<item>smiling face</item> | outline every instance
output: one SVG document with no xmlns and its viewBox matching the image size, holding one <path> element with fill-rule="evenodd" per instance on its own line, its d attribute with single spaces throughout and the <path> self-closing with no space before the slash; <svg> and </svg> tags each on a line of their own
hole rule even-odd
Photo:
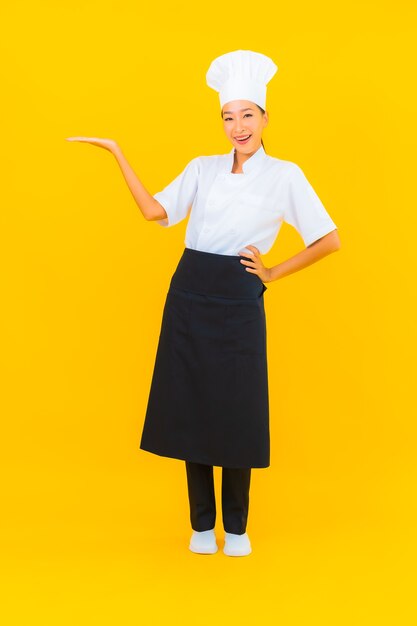
<svg viewBox="0 0 417 626">
<path fill-rule="evenodd" d="M 223 104 L 222 111 L 223 126 L 227 137 L 238 152 L 245 154 L 252 154 L 260 147 L 261 143 L 262 132 L 268 121 L 268 116 L 267 112 L 263 113 L 255 103 L 247 100 L 236 100 Z M 237 138 L 243 138 L 242 142 Z"/>
</svg>

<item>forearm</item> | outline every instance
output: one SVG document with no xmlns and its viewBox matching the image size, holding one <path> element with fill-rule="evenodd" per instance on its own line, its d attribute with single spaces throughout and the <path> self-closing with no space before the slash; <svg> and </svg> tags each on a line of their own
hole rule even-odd
<svg viewBox="0 0 417 626">
<path fill-rule="evenodd" d="M 143 216 L 148 220 L 163 219 L 166 215 L 165 211 L 158 201 L 149 193 L 132 168 L 124 155 L 119 145 L 117 145 L 112 151 L 119 165 L 126 182 Z"/>
<path fill-rule="evenodd" d="M 316 262 L 326 256 L 339 249 L 340 245 L 337 236 L 330 233 L 312 244 L 288 259 L 270 268 L 270 280 L 273 281 L 298 271 Z"/>
</svg>

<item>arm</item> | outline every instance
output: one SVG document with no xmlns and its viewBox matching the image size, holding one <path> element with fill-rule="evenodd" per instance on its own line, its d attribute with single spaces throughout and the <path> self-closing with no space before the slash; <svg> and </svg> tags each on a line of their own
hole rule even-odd
<svg viewBox="0 0 417 626">
<path fill-rule="evenodd" d="M 269 275 L 268 282 L 276 280 L 300 270 L 318 261 L 324 257 L 340 249 L 341 245 L 338 233 L 336 229 L 312 243 L 303 250 L 295 255 L 273 267 L 269 268 Z"/>
<path fill-rule="evenodd" d="M 305 243 L 305 249 L 283 262 L 269 269 L 271 280 L 278 279 L 300 270 L 316 262 L 326 256 L 340 249 L 340 241 L 336 225 L 325 208 L 319 197 L 302 170 L 298 165 L 292 163 L 292 170 L 287 180 L 286 193 L 284 197 L 284 221 L 290 224 L 298 231 Z"/>
<path fill-rule="evenodd" d="M 76 136 L 68 137 L 65 140 L 88 143 L 105 149 L 114 155 L 118 163 L 130 190 L 142 214 L 146 220 L 162 220 L 168 217 L 164 208 L 157 199 L 150 194 L 136 175 L 122 152 L 120 147 L 115 140 L 106 138 Z"/>
<path fill-rule="evenodd" d="M 123 153 L 119 145 L 117 143 L 111 150 L 117 161 L 128 186 L 137 204 L 145 219 L 149 221 L 167 219 L 167 213 L 161 204 L 149 193 L 135 173 Z"/>
<path fill-rule="evenodd" d="M 271 282 L 300 270 L 316 262 L 322 258 L 340 249 L 340 240 L 336 229 L 330 232 L 308 245 L 305 249 L 281 263 L 268 269 L 263 263 L 260 251 L 256 246 L 250 245 L 244 246 L 250 253 L 239 251 L 238 254 L 249 258 L 252 257 L 252 261 L 247 261 L 241 258 L 240 263 L 246 266 L 246 271 L 257 274 L 264 283 Z"/>
</svg>

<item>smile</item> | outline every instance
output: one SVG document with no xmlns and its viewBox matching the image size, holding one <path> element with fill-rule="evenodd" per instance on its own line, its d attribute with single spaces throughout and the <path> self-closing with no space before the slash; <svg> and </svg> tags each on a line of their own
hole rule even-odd
<svg viewBox="0 0 417 626">
<path fill-rule="evenodd" d="M 251 135 L 247 135 L 240 139 L 236 137 L 235 139 L 241 144 L 243 144 L 247 142 L 250 138 L 253 135 L 249 134 Z"/>
</svg>

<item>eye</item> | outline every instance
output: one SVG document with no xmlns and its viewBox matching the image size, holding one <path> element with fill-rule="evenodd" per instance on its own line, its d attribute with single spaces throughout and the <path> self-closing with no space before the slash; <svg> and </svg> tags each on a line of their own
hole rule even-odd
<svg viewBox="0 0 417 626">
<path fill-rule="evenodd" d="M 248 113 L 244 115 L 244 117 L 248 116 L 250 117 L 254 116 L 252 114 Z M 223 119 L 225 120 L 223 121 L 227 121 L 233 118 L 228 117 Z"/>
</svg>

